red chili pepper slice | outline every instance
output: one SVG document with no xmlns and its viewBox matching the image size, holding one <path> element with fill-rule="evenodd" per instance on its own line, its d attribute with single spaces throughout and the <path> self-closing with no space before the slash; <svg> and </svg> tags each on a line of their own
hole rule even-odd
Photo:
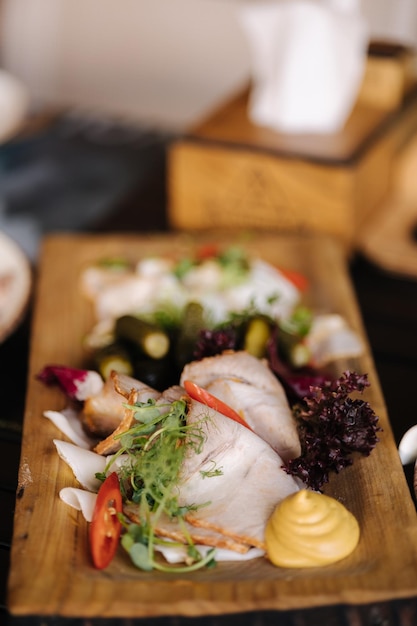
<svg viewBox="0 0 417 626">
<path fill-rule="evenodd" d="M 309 285 L 308 280 L 303 274 L 294 270 L 286 269 L 278 267 L 279 272 L 297 288 L 298 290 L 302 292 L 306 291 Z"/>
<path fill-rule="evenodd" d="M 122 511 L 122 498 L 120 490 L 119 480 L 115 471 L 107 476 L 99 489 L 91 523 L 89 529 L 89 534 L 90 550 L 94 566 L 98 569 L 104 569 L 110 564 L 116 552 L 119 542 L 121 531 L 121 524 L 117 514 Z"/>
<path fill-rule="evenodd" d="M 209 393 L 208 391 L 200 387 L 195 383 L 189 380 L 185 380 L 183 385 L 187 393 L 191 398 L 200 402 L 242 425 L 251 430 L 253 430 L 242 417 L 231 407 L 218 398 Z"/>
<path fill-rule="evenodd" d="M 203 244 L 197 249 L 196 253 L 196 257 L 199 261 L 203 261 L 207 259 L 216 258 L 219 254 L 219 245 L 212 243 Z"/>
</svg>

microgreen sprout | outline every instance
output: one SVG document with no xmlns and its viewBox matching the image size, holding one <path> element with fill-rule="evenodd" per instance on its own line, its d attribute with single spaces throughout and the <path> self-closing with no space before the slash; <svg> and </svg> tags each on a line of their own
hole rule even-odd
<svg viewBox="0 0 417 626">
<path fill-rule="evenodd" d="M 109 463 L 114 463 L 115 456 L 127 455 L 128 459 L 119 470 L 120 485 L 124 501 L 137 504 L 137 516 L 140 523 L 131 523 L 124 521 L 125 532 L 120 543 L 128 553 L 135 566 L 146 571 L 151 569 L 180 572 L 192 571 L 210 564 L 214 558 L 214 550 L 209 551 L 204 557 L 197 549 L 187 529 L 185 518 L 190 511 L 199 508 L 194 505 L 180 506 L 177 497 L 177 487 L 179 483 L 182 464 L 186 455 L 190 450 L 196 454 L 201 452 L 204 441 L 204 435 L 200 423 L 186 424 L 186 403 L 183 399 L 164 404 L 158 404 L 153 400 L 125 406 L 134 412 L 135 423 L 129 430 L 118 436 L 121 446 L 119 450 Z M 184 566 L 176 567 L 165 564 L 158 559 L 156 553 L 158 546 L 163 544 L 156 532 L 158 525 L 163 518 L 176 519 L 186 542 L 186 557 Z M 219 475 L 216 469 L 212 475 Z"/>
<path fill-rule="evenodd" d="M 209 478 L 223 475 L 223 467 L 217 468 L 214 460 L 212 460 L 212 468 L 208 470 L 200 470 L 200 473 L 203 478 Z"/>
</svg>

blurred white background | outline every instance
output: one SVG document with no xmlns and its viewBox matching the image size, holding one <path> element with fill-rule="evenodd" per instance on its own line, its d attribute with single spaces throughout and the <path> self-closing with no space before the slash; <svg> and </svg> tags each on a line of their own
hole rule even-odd
<svg viewBox="0 0 417 626">
<path fill-rule="evenodd" d="M 247 82 L 250 74 L 249 51 L 239 23 L 238 14 L 243 1 L 235 0 L 29 0 L 3 0 L 1 6 L 1 66 L 28 86 L 33 106 L 69 105 L 167 127 L 180 128 L 195 121 L 219 102 Z M 362 10 L 369 24 L 371 37 L 417 46 L 417 0 L 362 0 Z"/>
</svg>

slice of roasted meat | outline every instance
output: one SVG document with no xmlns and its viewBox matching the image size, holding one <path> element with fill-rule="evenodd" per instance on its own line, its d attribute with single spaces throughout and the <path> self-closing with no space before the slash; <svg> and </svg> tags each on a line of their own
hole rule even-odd
<svg viewBox="0 0 417 626">
<path fill-rule="evenodd" d="M 300 455 L 301 448 L 296 424 L 283 387 L 269 368 L 266 362 L 255 357 L 244 351 L 229 351 L 219 355 L 205 358 L 199 361 L 193 361 L 185 366 L 181 375 L 180 385 L 186 380 L 190 380 L 211 393 L 233 408 L 248 424 L 255 432 L 272 446 L 285 461 Z"/>
</svg>

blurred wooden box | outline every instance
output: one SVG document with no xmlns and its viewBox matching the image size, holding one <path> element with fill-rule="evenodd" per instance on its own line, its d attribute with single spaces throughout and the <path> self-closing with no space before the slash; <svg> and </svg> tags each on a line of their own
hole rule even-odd
<svg viewBox="0 0 417 626">
<path fill-rule="evenodd" d="M 393 111 L 359 99 L 345 127 L 337 134 L 317 135 L 295 135 L 283 134 L 252 124 L 247 115 L 248 91 L 239 94 L 210 115 L 182 138 L 171 145 L 168 154 L 168 217 L 171 227 L 177 229 L 260 229 L 297 232 L 319 231 L 339 237 L 350 246 L 363 221 L 374 211 L 390 191 L 393 164 L 402 147 L 417 130 L 417 87 L 413 86 Z"/>
<path fill-rule="evenodd" d="M 387 109 L 395 109 L 401 106 L 404 98 L 415 82 L 415 72 L 416 56 L 414 51 L 408 47 L 381 41 L 373 41 L 369 47 L 367 61 L 361 87 L 358 96 L 358 101 L 363 103 Z"/>
</svg>

